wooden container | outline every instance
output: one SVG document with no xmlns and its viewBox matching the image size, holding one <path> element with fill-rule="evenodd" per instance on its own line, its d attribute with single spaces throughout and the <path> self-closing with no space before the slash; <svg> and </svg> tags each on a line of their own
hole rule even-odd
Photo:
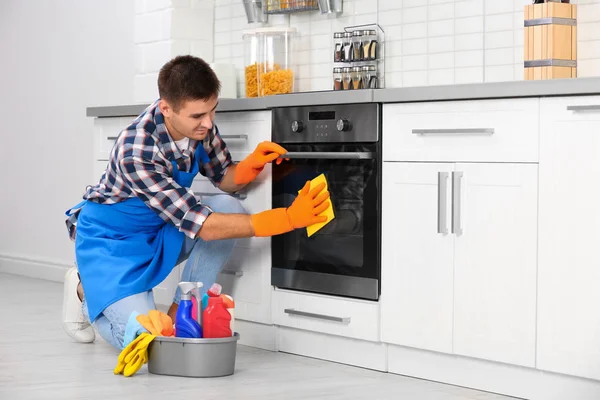
<svg viewBox="0 0 600 400">
<path fill-rule="evenodd" d="M 577 74 L 577 12 L 576 5 L 551 1 L 543 4 L 533 4 L 525 6 L 524 17 L 524 80 L 535 80 L 565 78 L 575 78 Z"/>
</svg>

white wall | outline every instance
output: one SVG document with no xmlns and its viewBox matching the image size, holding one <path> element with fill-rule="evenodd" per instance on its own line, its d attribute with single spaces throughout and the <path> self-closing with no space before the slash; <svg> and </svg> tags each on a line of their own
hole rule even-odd
<svg viewBox="0 0 600 400">
<path fill-rule="evenodd" d="M 386 32 L 386 87 L 393 87 L 519 80 L 523 79 L 523 8 L 525 4 L 532 4 L 532 0 L 344 0 L 344 12 L 341 17 L 332 19 L 315 11 L 291 15 L 289 24 L 298 29 L 301 37 L 299 43 L 300 67 L 298 73 L 300 91 L 319 90 L 330 90 L 332 83 L 333 32 L 342 31 L 344 26 L 372 23 L 379 23 Z M 244 91 L 242 30 L 249 28 L 240 0 L 215 0 L 215 62 L 234 62 L 238 70 L 239 95 L 243 95 Z M 578 7 L 578 74 L 583 77 L 600 75 L 600 0 L 572 0 Z"/>
<path fill-rule="evenodd" d="M 2 0 L 0 4 L 0 111 L 2 138 L 0 145 L 0 162 L 2 193 L 0 200 L 0 271 L 12 271 L 27 274 L 31 271 L 51 279 L 62 279 L 63 268 L 73 262 L 73 245 L 68 239 L 64 221 L 64 211 L 79 201 L 87 185 L 92 183 L 92 119 L 85 116 L 87 106 L 127 104 L 132 102 L 134 67 L 133 35 L 134 27 L 134 2 L 118 0 L 89 1 L 73 0 L 38 1 L 30 0 Z M 56 268 L 35 269 L 42 264 Z"/>
</svg>

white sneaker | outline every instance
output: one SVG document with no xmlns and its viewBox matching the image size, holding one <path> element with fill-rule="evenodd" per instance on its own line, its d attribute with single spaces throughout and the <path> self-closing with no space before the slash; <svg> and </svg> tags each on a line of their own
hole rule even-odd
<svg viewBox="0 0 600 400">
<path fill-rule="evenodd" d="M 63 305 L 63 327 L 66 333 L 78 342 L 83 343 L 92 343 L 95 339 L 95 333 L 90 324 L 83 315 L 82 304 L 77 294 L 77 287 L 79 283 L 77 268 L 73 267 L 66 272 L 64 282 Z"/>
</svg>

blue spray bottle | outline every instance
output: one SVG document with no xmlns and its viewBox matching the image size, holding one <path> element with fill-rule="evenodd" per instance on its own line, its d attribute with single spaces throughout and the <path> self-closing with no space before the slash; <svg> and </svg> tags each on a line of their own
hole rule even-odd
<svg viewBox="0 0 600 400">
<path fill-rule="evenodd" d="M 203 338 L 202 329 L 198 321 L 194 319 L 192 314 L 193 310 L 192 296 L 195 289 L 202 287 L 202 283 L 198 282 L 197 283 L 191 282 L 182 282 L 179 284 L 182 294 L 176 316 L 175 327 L 176 333 L 175 337 L 190 338 Z M 197 295 L 196 299 L 198 304 L 201 303 Z"/>
</svg>

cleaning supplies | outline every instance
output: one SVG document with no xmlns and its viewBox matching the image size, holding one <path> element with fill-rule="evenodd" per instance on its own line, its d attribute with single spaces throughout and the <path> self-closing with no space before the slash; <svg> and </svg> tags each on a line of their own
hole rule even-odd
<svg viewBox="0 0 600 400">
<path fill-rule="evenodd" d="M 215 283 L 203 297 L 202 300 L 202 309 L 205 310 L 208 306 L 209 297 L 219 297 L 223 299 L 223 303 L 225 307 L 231 316 L 231 320 L 230 327 L 232 334 L 235 332 L 235 327 L 234 312 L 235 304 L 233 299 L 230 295 L 222 294 L 222 285 Z"/>
<path fill-rule="evenodd" d="M 224 302 L 222 297 L 218 297 L 208 296 L 208 307 L 203 311 L 204 333 L 204 338 L 217 338 L 232 337 L 232 332 L 230 327 L 231 323 L 231 316 L 225 307 Z"/>
<path fill-rule="evenodd" d="M 232 336 L 235 332 L 235 318 L 234 313 L 235 307 L 235 303 L 232 297 L 228 295 L 224 294 L 221 294 L 220 298 L 223 298 L 224 305 L 227 310 L 231 316 L 231 319 L 230 328 L 232 332 Z"/>
<path fill-rule="evenodd" d="M 192 293 L 194 290 L 201 287 L 203 283 L 197 282 L 198 283 L 190 282 L 182 282 L 179 284 L 182 294 L 176 316 L 175 327 L 176 337 L 189 338 L 202 338 L 203 336 L 202 328 L 200 324 L 193 316 Z"/>
<path fill-rule="evenodd" d="M 317 215 L 327 217 L 327 221 L 317 223 L 306 227 L 307 236 L 310 237 L 334 219 L 335 217 L 333 209 L 331 202 L 323 212 Z M 310 188 L 311 190 L 316 187 L 320 184 L 325 184 L 324 190 L 327 191 L 328 189 L 328 184 L 325 176 L 326 175 L 322 174 L 310 181 Z"/>
</svg>

